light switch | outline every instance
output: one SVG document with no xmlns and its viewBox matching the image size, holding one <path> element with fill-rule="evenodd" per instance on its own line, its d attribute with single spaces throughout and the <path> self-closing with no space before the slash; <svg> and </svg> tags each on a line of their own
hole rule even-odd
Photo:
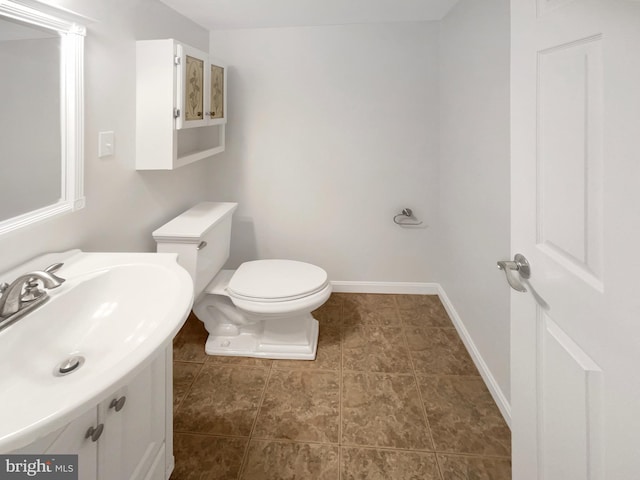
<svg viewBox="0 0 640 480">
<path fill-rule="evenodd" d="M 99 142 L 98 157 L 100 158 L 113 155 L 115 154 L 115 139 L 113 131 L 106 131 L 104 132 L 99 132 Z"/>
</svg>

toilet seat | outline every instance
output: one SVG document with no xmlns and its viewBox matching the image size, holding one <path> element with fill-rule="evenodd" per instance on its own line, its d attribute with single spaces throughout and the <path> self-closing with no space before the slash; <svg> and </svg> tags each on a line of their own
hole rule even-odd
<svg viewBox="0 0 640 480">
<path fill-rule="evenodd" d="M 266 320 L 296 314 L 302 311 L 312 311 L 324 304 L 331 294 L 332 287 L 324 270 L 309 264 L 287 260 L 260 260 L 244 263 L 236 270 L 221 270 L 207 286 L 203 293 L 210 295 L 227 297 L 243 314 L 249 321 Z M 196 300 L 196 305 L 207 301 L 204 296 Z M 295 273 L 303 273 L 298 277 L 289 277 Z M 257 297 L 257 293 L 271 298 Z M 254 277 L 253 270 L 259 270 Z"/>
<path fill-rule="evenodd" d="M 245 262 L 237 269 L 229 281 L 226 289 L 227 293 L 233 300 L 262 303 L 281 302 L 288 302 L 312 296 L 326 289 L 329 284 L 327 273 L 321 268 L 311 264 L 292 260 L 270 259 Z"/>
</svg>

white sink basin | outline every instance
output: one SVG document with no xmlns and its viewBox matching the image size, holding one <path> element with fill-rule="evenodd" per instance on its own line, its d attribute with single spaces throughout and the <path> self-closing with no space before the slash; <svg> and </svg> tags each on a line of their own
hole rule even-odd
<svg viewBox="0 0 640 480">
<path fill-rule="evenodd" d="M 192 306 L 193 290 L 191 276 L 176 263 L 176 254 L 136 253 L 85 253 L 77 250 L 66 253 L 64 259 L 51 255 L 28 264 L 0 277 L 1 281 L 10 281 L 21 273 L 44 268 L 51 263 L 63 261 L 65 265 L 55 274 L 67 280 L 60 287 L 50 290 L 48 302 L 0 332 L 0 453 L 5 453 L 24 446 L 64 425 L 110 390 L 124 384 L 150 361 L 156 351 L 167 346 L 183 324 Z M 72 356 L 81 356 L 84 362 L 72 372 L 62 376 L 56 373 L 61 362 Z"/>
</svg>

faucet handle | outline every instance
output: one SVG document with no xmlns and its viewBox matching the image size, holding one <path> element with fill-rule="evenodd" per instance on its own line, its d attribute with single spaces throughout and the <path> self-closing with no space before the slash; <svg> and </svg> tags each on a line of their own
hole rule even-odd
<svg viewBox="0 0 640 480">
<path fill-rule="evenodd" d="M 40 288 L 40 283 L 36 277 L 31 277 L 25 282 L 24 287 L 24 293 L 21 297 L 20 300 L 24 302 L 29 302 L 35 300 L 44 294 L 46 294 L 44 290 Z"/>
<path fill-rule="evenodd" d="M 54 274 L 54 272 L 58 271 L 64 264 L 65 263 L 56 263 L 49 266 L 44 269 L 44 272 L 49 273 L 57 282 L 62 283 L 64 282 L 64 279 Z"/>
<path fill-rule="evenodd" d="M 4 293 L 7 289 L 9 286 L 10 285 L 6 282 L 2 282 L 0 285 L 0 295 Z"/>
<path fill-rule="evenodd" d="M 52 273 L 55 272 L 61 268 L 64 264 L 65 263 L 55 263 L 45 268 L 44 271 L 48 273 Z"/>
</svg>

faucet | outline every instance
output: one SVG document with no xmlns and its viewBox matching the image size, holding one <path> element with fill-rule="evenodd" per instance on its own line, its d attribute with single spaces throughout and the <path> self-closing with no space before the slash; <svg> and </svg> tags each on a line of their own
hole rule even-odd
<svg viewBox="0 0 640 480">
<path fill-rule="evenodd" d="M 58 287 L 66 280 L 53 274 L 64 264 L 58 263 L 52 265 L 41 271 L 34 271 L 20 276 L 9 285 L 5 283 L 0 286 L 0 320 L 3 323 L 11 318 L 15 320 L 30 309 L 30 305 L 34 307 L 44 301 L 47 297 L 46 292 L 40 289 L 38 281 L 41 281 L 45 289 L 52 289 Z"/>
</svg>

